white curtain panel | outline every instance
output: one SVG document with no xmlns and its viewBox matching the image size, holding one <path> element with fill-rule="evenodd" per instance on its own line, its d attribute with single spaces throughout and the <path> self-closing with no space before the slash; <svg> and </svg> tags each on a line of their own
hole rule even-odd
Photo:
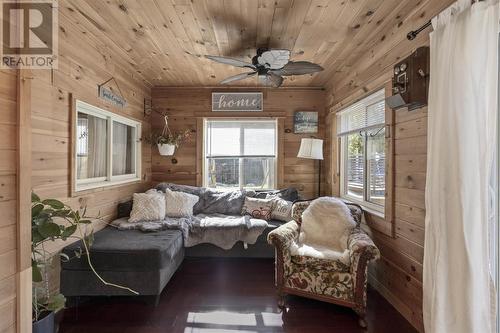
<svg viewBox="0 0 500 333">
<path fill-rule="evenodd" d="M 498 0 L 482 1 L 471 5 L 471 0 L 460 0 L 432 20 L 434 30 L 431 34 L 431 56 L 430 89 L 428 112 L 428 147 L 427 168 L 424 273 L 423 280 L 423 308 L 426 333 L 485 333 L 495 331 L 488 246 L 489 186 L 496 141 L 498 74 L 498 32 L 499 10 Z"/>
<path fill-rule="evenodd" d="M 112 164 L 113 171 L 113 175 L 122 175 L 126 174 L 127 168 L 127 163 L 128 141 L 128 137 L 127 132 L 128 126 L 120 123 L 114 122 L 113 125 L 113 166 Z"/>
<path fill-rule="evenodd" d="M 88 137 L 89 147 L 88 174 L 88 178 L 105 177 L 107 172 L 106 170 L 107 166 L 107 123 L 106 119 L 102 119 L 94 116 L 88 116 Z"/>
</svg>

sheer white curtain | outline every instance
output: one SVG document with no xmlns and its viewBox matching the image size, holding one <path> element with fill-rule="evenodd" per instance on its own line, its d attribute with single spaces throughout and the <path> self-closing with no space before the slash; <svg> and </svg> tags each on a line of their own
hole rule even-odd
<svg viewBox="0 0 500 333">
<path fill-rule="evenodd" d="M 112 164 L 113 171 L 113 175 L 121 175 L 126 174 L 128 163 L 127 165 L 128 142 L 128 126 L 117 122 L 113 122 L 113 166 Z"/>
<path fill-rule="evenodd" d="M 107 121 L 108 120 L 92 116 L 88 116 L 88 178 L 105 177 L 107 173 Z"/>
<path fill-rule="evenodd" d="M 460 0 L 431 21 L 435 32 L 431 32 L 431 57 L 430 90 L 428 113 L 428 142 L 424 271 L 423 283 L 424 295 L 424 324 L 427 333 L 486 333 L 494 331 L 494 318 L 488 248 L 489 186 L 496 142 L 495 138 L 498 95 L 498 0 L 488 0 L 471 4 L 471 0 Z"/>
</svg>

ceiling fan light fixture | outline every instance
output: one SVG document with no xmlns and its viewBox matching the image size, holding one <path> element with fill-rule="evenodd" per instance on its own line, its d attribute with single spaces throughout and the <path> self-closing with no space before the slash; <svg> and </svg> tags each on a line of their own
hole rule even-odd
<svg viewBox="0 0 500 333">
<path fill-rule="evenodd" d="M 205 57 L 213 61 L 224 64 L 231 65 L 236 67 L 249 68 L 254 72 L 243 73 L 229 77 L 220 82 L 222 84 L 227 84 L 235 81 L 242 80 L 257 74 L 260 83 L 266 86 L 280 87 L 284 80 L 282 76 L 302 75 L 311 74 L 324 70 L 321 66 L 307 61 L 289 61 L 291 51 L 283 49 L 273 49 L 259 48 L 256 55 L 252 59 L 252 64 L 238 59 L 228 57 L 207 55 Z"/>
</svg>

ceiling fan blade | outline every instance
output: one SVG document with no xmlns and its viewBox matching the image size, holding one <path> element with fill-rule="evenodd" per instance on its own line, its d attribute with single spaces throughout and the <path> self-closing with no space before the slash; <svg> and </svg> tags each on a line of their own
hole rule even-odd
<svg viewBox="0 0 500 333">
<path fill-rule="evenodd" d="M 213 61 L 224 64 L 231 65 L 237 67 L 246 67 L 250 68 L 255 69 L 255 66 L 253 64 L 242 61 L 237 59 L 226 57 L 219 56 L 205 55 L 205 57 Z"/>
<path fill-rule="evenodd" d="M 222 84 L 227 84 L 236 81 L 245 79 L 254 75 L 258 73 L 256 72 L 246 72 L 248 73 L 243 73 L 228 77 L 220 82 Z"/>
<path fill-rule="evenodd" d="M 284 76 L 309 74 L 321 71 L 324 69 L 321 66 L 307 61 L 296 61 L 298 62 L 289 61 L 283 68 L 276 70 L 272 70 L 272 72 L 278 75 Z"/>
<path fill-rule="evenodd" d="M 270 72 L 269 72 L 265 75 L 259 75 L 259 81 L 261 85 L 275 87 L 280 87 L 283 81 L 282 77 L 274 73 Z"/>
<path fill-rule="evenodd" d="M 268 72 L 268 77 L 274 87 L 280 87 L 283 82 L 284 78 L 274 73 L 270 72 L 269 74 Z"/>
</svg>

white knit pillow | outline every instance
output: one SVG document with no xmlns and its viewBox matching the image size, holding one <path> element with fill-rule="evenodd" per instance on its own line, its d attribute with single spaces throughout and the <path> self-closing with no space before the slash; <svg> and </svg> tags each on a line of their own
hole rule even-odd
<svg viewBox="0 0 500 333">
<path fill-rule="evenodd" d="M 171 191 L 170 189 L 166 189 L 165 192 L 166 212 L 166 216 L 171 217 L 188 217 L 193 215 L 193 207 L 199 200 L 198 196 L 187 193 L 175 191 Z"/>
<path fill-rule="evenodd" d="M 129 222 L 156 221 L 165 219 L 165 198 L 163 194 L 159 193 L 133 193 L 133 203 L 132 210 L 130 214 Z"/>
</svg>

